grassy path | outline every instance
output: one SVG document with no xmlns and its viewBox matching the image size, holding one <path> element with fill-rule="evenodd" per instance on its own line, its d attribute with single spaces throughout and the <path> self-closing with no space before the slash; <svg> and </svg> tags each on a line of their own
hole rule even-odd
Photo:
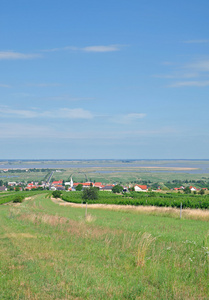
<svg viewBox="0 0 209 300">
<path fill-rule="evenodd" d="M 136 214 L 130 211 L 113 211 L 101 209 L 88 209 L 89 217 L 85 220 L 85 208 L 78 208 L 67 206 L 60 206 L 48 199 L 42 194 L 17 206 L 9 205 L 0 206 L 0 299 L 208 299 L 209 295 L 208 277 L 209 259 L 208 253 L 209 241 L 209 227 L 207 222 L 188 220 L 180 220 L 167 217 Z"/>
</svg>

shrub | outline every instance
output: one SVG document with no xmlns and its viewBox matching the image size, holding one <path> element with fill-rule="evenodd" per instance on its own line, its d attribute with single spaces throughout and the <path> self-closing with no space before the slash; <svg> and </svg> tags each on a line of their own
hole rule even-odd
<svg viewBox="0 0 209 300">
<path fill-rule="evenodd" d="M 75 191 L 82 191 L 83 187 L 83 185 L 82 184 L 78 184 L 75 189 L 77 190 Z"/>
<path fill-rule="evenodd" d="M 120 185 L 116 185 L 112 188 L 112 192 L 115 193 L 121 193 L 123 191 L 123 187 Z"/>
<path fill-rule="evenodd" d="M 98 198 L 98 188 L 94 187 L 89 187 L 91 188 L 86 188 L 83 190 L 82 199 L 87 200 L 97 200 Z"/>
<path fill-rule="evenodd" d="M 53 191 L 52 194 L 54 198 L 60 198 L 62 194 L 62 192 L 57 190 L 55 191 Z"/>
<path fill-rule="evenodd" d="M 24 196 L 18 195 L 16 196 L 15 197 L 13 201 L 13 203 L 22 203 L 24 199 Z"/>
</svg>

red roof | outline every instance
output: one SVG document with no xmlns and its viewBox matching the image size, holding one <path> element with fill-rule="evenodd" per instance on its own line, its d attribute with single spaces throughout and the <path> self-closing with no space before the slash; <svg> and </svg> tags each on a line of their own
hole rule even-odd
<svg viewBox="0 0 209 300">
<path fill-rule="evenodd" d="M 147 190 L 147 185 L 140 185 L 136 184 L 135 186 L 137 186 L 143 190 Z"/>
<path fill-rule="evenodd" d="M 51 183 L 55 185 L 58 184 L 62 184 L 63 182 L 63 180 L 58 180 L 60 181 L 54 181 Z"/>
<path fill-rule="evenodd" d="M 96 187 L 102 187 L 102 183 L 100 182 L 95 182 L 93 185 Z"/>
</svg>

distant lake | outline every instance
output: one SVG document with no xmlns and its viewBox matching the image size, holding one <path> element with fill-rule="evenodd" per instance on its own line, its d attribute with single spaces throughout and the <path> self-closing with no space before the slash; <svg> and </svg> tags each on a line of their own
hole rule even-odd
<svg viewBox="0 0 209 300">
<path fill-rule="evenodd" d="M 157 173 L 161 172 L 166 173 L 178 173 L 201 174 L 209 174 L 209 160 L 88 160 L 64 161 L 58 160 L 60 161 L 32 161 L 28 162 L 24 161 L 18 161 L 18 163 L 14 161 L 0 161 L 0 169 L 25 168 L 33 168 L 44 169 L 75 168 L 93 168 L 98 167 L 102 169 L 107 167 L 112 168 L 128 168 L 135 167 L 135 170 L 99 170 L 94 172 L 100 173 L 131 172 L 138 172 Z M 193 168 L 197 168 L 197 170 L 155 170 L 145 169 L 148 167 L 166 167 Z M 137 169 L 138 166 L 144 169 Z"/>
</svg>

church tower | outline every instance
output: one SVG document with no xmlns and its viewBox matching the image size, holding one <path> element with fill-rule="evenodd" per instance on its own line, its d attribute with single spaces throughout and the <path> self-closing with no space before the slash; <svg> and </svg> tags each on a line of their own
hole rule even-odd
<svg viewBox="0 0 209 300">
<path fill-rule="evenodd" d="M 73 181 L 71 176 L 70 186 L 72 189 L 73 185 Z"/>
</svg>

